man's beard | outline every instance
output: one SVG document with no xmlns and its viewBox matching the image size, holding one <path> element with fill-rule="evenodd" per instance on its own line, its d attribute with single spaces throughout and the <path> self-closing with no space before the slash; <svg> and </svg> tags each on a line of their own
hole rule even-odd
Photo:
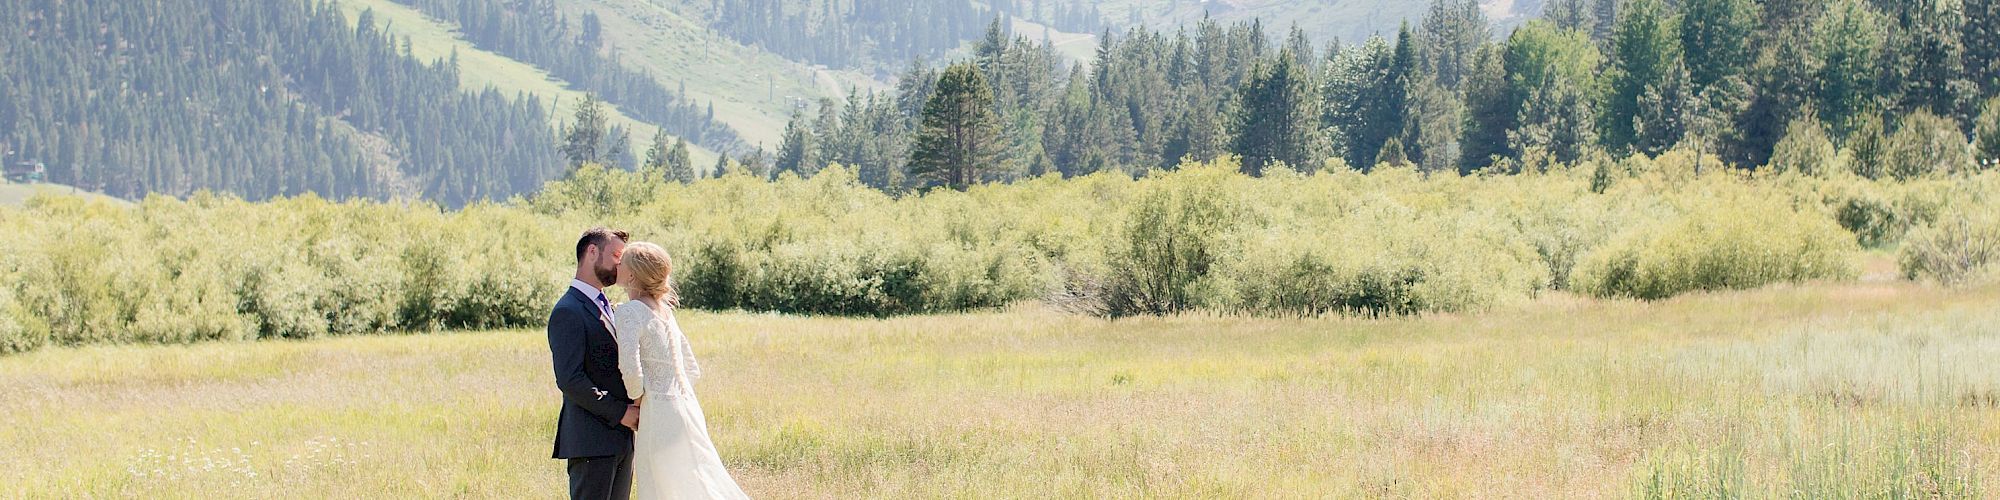
<svg viewBox="0 0 2000 500">
<path fill-rule="evenodd" d="M 600 265 L 594 266 L 593 270 L 603 287 L 607 287 L 615 285 L 617 281 L 617 271 L 615 267 L 608 268 L 601 266 L 602 260 L 599 260 Z"/>
</svg>

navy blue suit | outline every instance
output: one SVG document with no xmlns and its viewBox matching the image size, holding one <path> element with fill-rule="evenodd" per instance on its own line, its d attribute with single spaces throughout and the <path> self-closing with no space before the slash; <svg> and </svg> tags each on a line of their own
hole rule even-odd
<svg viewBox="0 0 2000 500">
<path fill-rule="evenodd" d="M 618 365 L 618 345 L 596 303 L 581 291 L 571 287 L 556 304 L 549 318 L 547 331 L 555 378 L 563 398 L 552 458 L 568 459 L 572 498 L 623 499 L 630 497 L 633 431 L 619 423 L 632 401 L 627 395 Z"/>
</svg>

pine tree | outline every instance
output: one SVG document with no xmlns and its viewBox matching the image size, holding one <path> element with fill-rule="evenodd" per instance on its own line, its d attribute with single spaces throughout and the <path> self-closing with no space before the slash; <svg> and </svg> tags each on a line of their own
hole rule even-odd
<svg viewBox="0 0 2000 500">
<path fill-rule="evenodd" d="M 1543 7 L 1542 19 L 1554 24 L 1557 28 L 1588 33 L 1594 30 L 1596 21 L 1590 0 L 1544 0 Z"/>
<path fill-rule="evenodd" d="M 1516 127 L 1518 112 L 1510 86 L 1501 47 L 1490 44 L 1482 48 L 1465 83 L 1465 97 L 1466 115 L 1464 137 L 1461 142 L 1462 157 L 1459 164 L 1463 174 L 1490 166 L 1495 158 L 1512 157 L 1513 153 L 1507 143 L 1507 132 Z"/>
<path fill-rule="evenodd" d="M 1632 0 L 1621 7 L 1611 40 L 1613 58 L 1609 94 L 1605 108 L 1605 143 L 1613 149 L 1629 149 L 1638 145 L 1637 124 L 1646 88 L 1662 84 L 1679 60 L 1678 37 L 1674 21 L 1665 11 L 1659 0 Z"/>
<path fill-rule="evenodd" d="M 1471 69 L 1478 49 L 1492 37 L 1488 21 L 1475 0 L 1432 0 L 1430 9 L 1422 24 L 1421 36 L 1425 54 L 1437 84 L 1448 90 L 1457 91 Z"/>
<path fill-rule="evenodd" d="M 1965 55 L 1964 72 L 1979 88 L 1979 94 L 1983 96 L 2000 95 L 2000 0 L 1963 0 L 1965 17 L 1960 44 L 1964 49 Z"/>
<path fill-rule="evenodd" d="M 677 140 L 673 146 L 666 155 L 664 162 L 664 174 L 669 181 L 684 183 L 691 183 L 700 177 L 694 169 L 688 143 L 684 140 Z M 718 155 L 725 158 L 727 155 Z"/>
<path fill-rule="evenodd" d="M 662 129 L 657 131 L 650 143 L 645 155 L 641 170 L 651 175 L 664 176 L 667 156 L 672 144 L 668 143 L 669 135 Z"/>
<path fill-rule="evenodd" d="M 1372 166 L 1382 147 L 1388 140 L 1401 134 L 1407 109 L 1408 93 L 1416 78 L 1419 64 L 1417 43 L 1407 23 L 1400 29 L 1396 43 L 1386 65 L 1365 88 L 1357 101 L 1362 108 L 1359 123 L 1355 124 L 1356 132 L 1351 133 L 1352 140 L 1349 144 L 1349 160 L 1352 164 Z"/>
<path fill-rule="evenodd" d="M 1839 0 L 1824 16 L 1816 29 L 1813 49 L 1818 68 L 1814 82 L 1818 85 L 1814 92 L 1820 115 L 1837 137 L 1843 137 L 1855 127 L 1854 119 L 1876 106 L 1876 83 L 1880 70 L 1876 65 L 1882 52 L 1884 19 L 1862 0 Z"/>
<path fill-rule="evenodd" d="M 911 155 L 910 175 L 923 179 L 931 185 L 963 190 L 980 180 L 992 166 L 993 158 L 999 148 L 996 121 L 992 109 L 993 96 L 990 87 L 976 66 L 962 63 L 949 66 L 938 79 L 935 92 L 923 108 L 921 126 Z"/>
<path fill-rule="evenodd" d="M 725 154 L 718 154 L 716 163 L 711 169 L 710 174 L 712 177 L 719 178 L 731 172 L 731 164 L 729 155 Z"/>
<path fill-rule="evenodd" d="M 1891 62 L 1885 66 L 1893 76 L 1887 80 L 1891 87 L 1881 89 L 1883 94 L 1900 95 L 1900 108 L 1905 111 L 1929 110 L 1943 117 L 1968 122 L 1976 97 L 1978 86 L 1965 78 L 1966 51 L 1960 40 L 1966 19 L 1958 0 L 1903 0 L 1895 3 L 1899 7 L 1894 11 L 1895 26 L 1884 54 Z M 1989 74 L 1985 79 L 1991 80 L 1996 77 Z"/>
<path fill-rule="evenodd" d="M 1690 95 L 1689 70 L 1685 65 L 1677 63 L 1663 74 L 1660 81 L 1647 85 L 1640 97 L 1634 128 L 1634 147 L 1637 151 L 1656 156 L 1679 144 L 1687 131 L 1687 122 L 1693 113 L 1693 103 Z"/>
<path fill-rule="evenodd" d="M 1271 163 L 1283 163 L 1294 169 L 1314 170 L 1319 156 L 1314 150 L 1318 140 L 1317 118 L 1319 114 L 1314 102 L 1309 78 L 1298 65 L 1290 48 L 1285 48 L 1273 62 L 1260 65 L 1239 92 L 1240 107 L 1236 121 L 1238 131 L 1231 151 L 1242 158 L 1242 171 L 1253 176 L 1261 176 Z"/>
<path fill-rule="evenodd" d="M 789 172 L 794 173 L 802 177 L 808 177 L 817 169 L 814 165 L 812 135 L 803 115 L 795 111 L 788 122 L 782 136 L 774 166 L 774 174 Z"/>
<path fill-rule="evenodd" d="M 566 126 L 563 136 L 563 143 L 560 149 L 568 160 L 570 168 L 573 169 L 586 163 L 603 163 L 606 157 L 607 127 L 607 118 L 601 104 L 593 94 L 586 94 L 584 100 L 578 104 L 572 122 Z"/>
<path fill-rule="evenodd" d="M 1696 93 L 1704 92 L 1725 79 L 1740 77 L 1748 68 L 1751 60 L 1752 39 L 1761 17 L 1758 6 L 1754 0 L 1684 0 L 1681 28 L 1681 42 L 1691 84 Z"/>
</svg>

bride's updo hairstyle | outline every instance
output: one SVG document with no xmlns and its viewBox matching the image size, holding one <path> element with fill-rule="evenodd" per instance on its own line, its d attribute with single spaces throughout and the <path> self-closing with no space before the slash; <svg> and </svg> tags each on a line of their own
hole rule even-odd
<svg viewBox="0 0 2000 500">
<path fill-rule="evenodd" d="M 629 268 L 633 283 L 620 283 L 627 286 L 629 290 L 645 296 L 656 297 L 668 306 L 679 307 L 678 294 L 671 282 L 672 258 L 661 246 L 648 242 L 637 242 L 626 247 L 620 264 Z"/>
</svg>

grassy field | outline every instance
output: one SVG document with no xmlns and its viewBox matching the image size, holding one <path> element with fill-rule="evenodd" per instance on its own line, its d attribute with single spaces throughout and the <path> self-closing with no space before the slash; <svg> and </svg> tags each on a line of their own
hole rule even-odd
<svg viewBox="0 0 2000 500">
<path fill-rule="evenodd" d="M 1191 316 L 1111 322 L 1053 313 L 1032 304 L 992 313 L 876 320 L 689 313 L 683 320 L 709 375 L 698 384 L 718 446 L 738 479 L 757 497 L 1537 497 L 1981 497 L 1992 493 L 2000 468 L 2000 288 L 1948 291 L 1893 281 L 1691 296 L 1664 302 L 1599 302 L 1558 295 L 1491 314 L 1396 320 L 1282 320 Z M 52 349 L 0 359 L 0 449 L 0 497 L 558 497 L 565 485 L 559 463 L 547 458 L 557 400 L 540 331 L 504 331 L 256 343 Z"/>
</svg>

